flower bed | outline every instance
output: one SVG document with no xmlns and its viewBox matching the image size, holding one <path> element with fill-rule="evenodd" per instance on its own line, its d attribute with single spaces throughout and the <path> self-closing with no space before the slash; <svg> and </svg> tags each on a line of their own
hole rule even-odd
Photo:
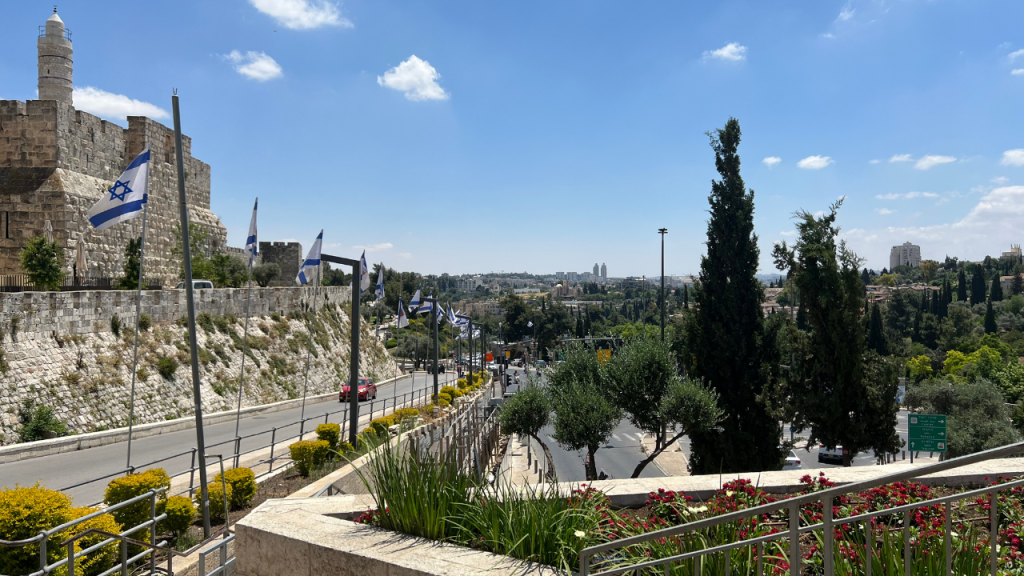
<svg viewBox="0 0 1024 576">
<path fill-rule="evenodd" d="M 602 492 L 583 484 L 568 497 L 540 488 L 520 489 L 482 485 L 441 460 L 414 453 L 404 458 L 395 453 L 382 455 L 366 475 L 376 502 L 388 502 L 386 508 L 369 511 L 357 520 L 361 523 L 574 571 L 579 569 L 579 553 L 583 548 L 754 507 L 834 487 L 824 473 L 801 478 L 802 490 L 793 494 L 768 494 L 744 478 L 727 483 L 704 502 L 684 493 L 661 490 L 652 493 L 641 509 L 616 509 Z M 763 546 L 764 573 L 789 574 L 789 562 L 788 513 L 785 509 L 735 522 L 613 550 L 592 562 L 594 572 L 772 534 L 781 536 Z M 865 574 L 867 542 L 871 542 L 872 574 L 903 574 L 904 556 L 903 513 L 881 514 L 866 522 L 835 525 L 833 560 L 836 574 Z M 990 560 L 989 497 L 968 497 L 950 502 L 953 574 L 986 573 Z M 910 521 L 911 573 L 918 575 L 945 574 L 946 503 L 912 509 Z M 836 520 L 966 492 L 961 489 L 933 488 L 914 482 L 899 482 L 836 498 L 832 514 Z M 997 549 L 1000 574 L 1024 574 L 1024 560 L 1020 536 L 1024 519 L 1024 488 L 1017 487 L 999 494 Z M 802 574 L 823 574 L 824 565 L 822 531 L 804 533 L 799 542 Z M 732 550 L 728 562 L 732 574 L 755 574 L 757 567 L 757 549 L 753 545 Z M 800 526 L 816 524 L 823 519 L 823 503 L 811 503 L 800 507 Z M 704 557 L 699 574 L 724 574 L 725 553 Z M 672 573 L 695 574 L 693 560 L 672 564 Z M 430 494 L 420 494 L 414 485 L 430 487 Z"/>
</svg>

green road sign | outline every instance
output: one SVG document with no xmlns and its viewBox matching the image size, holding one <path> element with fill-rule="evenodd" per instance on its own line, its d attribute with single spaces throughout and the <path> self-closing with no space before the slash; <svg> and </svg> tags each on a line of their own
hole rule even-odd
<svg viewBox="0 0 1024 576">
<path fill-rule="evenodd" d="M 908 446 L 911 451 L 946 452 L 947 424 L 947 417 L 943 415 L 934 415 L 912 414 L 908 418 Z"/>
</svg>

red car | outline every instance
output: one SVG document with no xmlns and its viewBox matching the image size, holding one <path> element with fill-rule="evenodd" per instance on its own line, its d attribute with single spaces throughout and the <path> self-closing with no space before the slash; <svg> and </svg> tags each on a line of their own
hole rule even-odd
<svg viewBox="0 0 1024 576">
<path fill-rule="evenodd" d="M 358 400 L 376 399 L 377 394 L 377 388 L 371 377 L 360 377 L 358 387 Z M 348 400 L 350 387 L 346 381 L 342 386 L 339 396 L 339 402 L 344 402 Z"/>
</svg>

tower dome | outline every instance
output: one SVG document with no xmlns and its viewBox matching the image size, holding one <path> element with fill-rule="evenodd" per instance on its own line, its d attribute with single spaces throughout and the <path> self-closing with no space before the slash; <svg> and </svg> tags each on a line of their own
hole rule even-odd
<svg viewBox="0 0 1024 576">
<path fill-rule="evenodd" d="M 56 10 L 47 20 L 45 26 L 41 26 L 37 42 L 38 64 L 38 99 L 43 100 L 54 100 L 68 105 L 72 105 L 72 74 L 73 54 L 70 31 L 66 29 Z"/>
</svg>

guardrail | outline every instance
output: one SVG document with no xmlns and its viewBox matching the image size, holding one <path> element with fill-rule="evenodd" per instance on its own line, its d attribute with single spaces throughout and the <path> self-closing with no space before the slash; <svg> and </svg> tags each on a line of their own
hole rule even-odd
<svg viewBox="0 0 1024 576">
<path fill-rule="evenodd" d="M 788 545 L 788 573 L 792 576 L 801 575 L 802 562 L 799 540 L 801 534 L 821 532 L 825 576 L 834 576 L 835 531 L 837 527 L 860 524 L 866 536 L 860 547 L 866 575 L 871 575 L 873 557 L 876 553 L 871 523 L 872 518 L 903 512 L 903 572 L 909 576 L 912 570 L 911 523 L 913 511 L 954 501 L 988 496 L 990 505 L 989 526 L 990 535 L 999 535 L 998 493 L 1024 485 L 1023 479 L 956 494 L 838 519 L 833 517 L 833 505 L 841 496 L 997 458 L 1024 452 L 1024 442 L 1021 442 L 873 479 L 810 493 L 781 501 L 695 521 L 586 548 L 580 554 L 580 576 L 631 574 L 654 574 L 655 570 L 670 574 L 687 574 L 702 575 L 703 560 L 723 554 L 724 574 L 729 575 L 732 550 L 745 549 L 756 558 L 757 574 L 763 574 L 765 544 L 784 540 Z M 788 529 L 703 548 L 698 531 L 760 518 L 783 509 L 788 511 Z M 681 551 L 688 545 L 697 549 L 629 564 L 616 551 L 632 547 L 642 548 L 656 542 L 669 549 L 673 541 Z M 945 574 L 951 574 L 953 553 L 951 517 L 951 506 L 944 506 L 944 531 Z M 823 521 L 812 524 L 807 516 L 801 516 L 801 507 L 821 503 Z M 998 568 L 998 545 L 990 545 L 990 575 L 996 576 Z M 694 536 L 684 543 L 681 537 Z M 592 567 L 591 561 L 596 558 L 598 563 Z"/>
<path fill-rule="evenodd" d="M 270 468 L 260 476 L 264 476 L 279 468 L 282 462 L 291 460 L 288 450 L 280 451 L 281 447 L 302 439 L 307 434 L 312 433 L 316 426 L 306 426 L 310 422 L 329 423 L 332 416 L 342 415 L 339 423 L 342 427 L 342 438 L 346 437 L 349 407 L 347 402 L 343 408 L 303 419 L 281 426 L 207 445 L 207 451 L 227 446 L 230 452 L 225 455 L 225 461 L 230 461 L 234 467 L 239 466 L 245 456 L 269 449 L 269 455 L 254 462 L 246 462 L 251 467 L 266 465 Z M 191 498 L 196 489 L 197 457 L 197 448 L 187 450 L 128 468 L 123 468 L 105 475 L 61 487 L 60 491 L 64 492 L 158 465 L 188 459 L 190 464 L 169 475 L 173 479 L 189 475 L 188 489 L 176 491 L 173 495 L 188 493 Z M 429 379 L 424 387 L 391 397 L 368 401 L 369 412 L 360 411 L 360 419 L 367 415 L 370 420 L 376 417 L 384 416 L 398 408 L 416 406 L 428 403 L 434 387 Z M 88 505 L 95 506 L 103 502 L 97 501 Z"/>
</svg>

